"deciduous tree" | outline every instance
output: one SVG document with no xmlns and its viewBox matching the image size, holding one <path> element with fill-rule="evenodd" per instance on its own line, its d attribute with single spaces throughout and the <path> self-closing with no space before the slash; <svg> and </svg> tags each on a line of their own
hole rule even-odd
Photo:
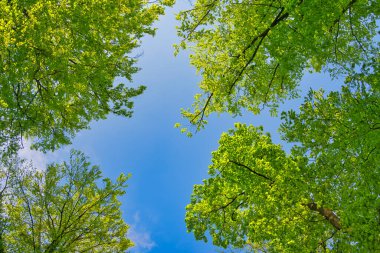
<svg viewBox="0 0 380 253">
<path fill-rule="evenodd" d="M 380 236 L 380 201 L 379 197 L 380 163 L 380 135 L 378 123 L 370 125 L 352 121 L 357 115 L 353 112 L 364 113 L 353 106 L 350 112 L 347 107 L 332 108 L 333 101 L 339 99 L 358 99 L 361 103 L 360 94 L 346 94 L 339 96 L 330 95 L 328 99 L 314 103 L 314 110 L 310 104 L 290 123 L 286 123 L 286 137 L 296 141 L 302 135 L 302 145 L 293 147 L 291 154 L 286 154 L 280 145 L 273 144 L 269 134 L 264 134 L 262 128 L 237 124 L 235 129 L 221 136 L 219 149 L 213 153 L 212 163 L 209 170 L 210 178 L 205 180 L 202 185 L 195 185 L 190 204 L 187 207 L 186 221 L 188 229 L 194 233 L 197 239 L 207 240 L 207 230 L 210 234 L 214 244 L 225 247 L 230 246 L 268 252 L 319 252 L 328 250 L 336 252 L 375 252 L 379 250 Z M 341 117 L 327 122 L 319 118 L 329 116 L 328 110 L 317 113 L 316 107 L 320 110 L 324 105 L 331 108 L 330 113 L 336 116 L 338 108 Z M 324 129 L 327 124 L 331 124 L 327 129 L 335 132 L 334 139 L 329 138 Z M 380 106 L 376 106 L 368 109 L 364 114 L 376 111 L 376 115 L 380 115 Z M 305 123 L 301 118 L 311 120 L 315 124 L 308 124 L 309 128 L 301 125 Z M 380 122 L 379 116 L 369 119 Z M 379 98 L 372 97 L 365 102 L 369 102 Z M 353 117 L 347 116 L 353 113 Z"/>
<path fill-rule="evenodd" d="M 177 31 L 182 40 L 177 49 L 189 47 L 192 51 L 191 64 L 196 67 L 202 78 L 199 85 L 203 92 L 196 95 L 192 110 L 183 110 L 183 115 L 199 128 L 203 127 L 209 114 L 213 112 L 228 112 L 234 115 L 240 114 L 243 108 L 258 114 L 264 106 L 269 106 L 275 114 L 278 104 L 285 99 L 297 96 L 297 87 L 305 71 L 328 71 L 332 76 L 347 75 L 361 69 L 368 61 L 377 60 L 378 54 L 378 45 L 373 38 L 377 33 L 376 21 L 380 14 L 380 2 L 369 0 L 310 1 L 296 0 L 289 1 L 275 0 L 197 0 L 191 9 L 179 13 L 178 19 L 182 22 Z"/>
<path fill-rule="evenodd" d="M 237 124 L 235 128 L 222 135 L 219 148 L 213 154 L 209 172 L 210 176 L 200 185 L 196 185 L 187 209 L 186 220 L 188 230 L 194 233 L 197 239 L 207 240 L 209 234 L 215 245 L 225 247 L 230 246 L 256 252 L 380 252 L 380 166 L 380 76 L 379 43 L 375 37 L 378 30 L 376 23 L 379 18 L 380 9 L 378 1 L 353 0 L 349 1 L 248 1 L 216 1 L 198 0 L 191 10 L 180 12 L 179 17 L 182 22 L 178 32 L 184 39 L 180 45 L 184 48 L 189 45 L 193 51 L 191 61 L 201 74 L 200 87 L 204 93 L 196 95 L 192 111 L 183 111 L 184 116 L 199 129 L 205 125 L 207 116 L 213 112 L 228 112 L 235 115 L 246 109 L 258 114 L 263 107 L 268 106 L 275 112 L 283 99 L 291 98 L 297 95 L 296 88 L 305 71 L 318 72 L 322 70 L 334 77 L 345 80 L 341 88 L 329 93 L 311 90 L 298 112 L 292 110 L 282 113 L 283 124 L 280 129 L 283 139 L 293 146 L 288 155 L 280 145 L 273 144 L 269 135 L 264 133 L 262 128 Z"/>
<path fill-rule="evenodd" d="M 51 164 L 44 170 L 37 170 L 24 162 L 20 162 L 16 167 L 18 174 L 14 176 L 10 196 L 9 194 L 3 203 L 7 220 L 7 225 L 3 234 L 3 243 L 7 252 L 120 252 L 124 252 L 134 244 L 127 237 L 128 226 L 123 220 L 118 198 L 125 193 L 126 183 L 128 176 L 120 175 L 115 183 L 108 178 L 102 178 L 100 170 L 97 166 L 91 166 L 87 158 L 80 151 L 72 151 L 69 163 Z"/>
<path fill-rule="evenodd" d="M 133 103 L 130 99 L 142 93 L 145 87 L 130 88 L 121 83 L 113 85 L 115 77 L 120 76 L 129 80 L 138 69 L 135 64 L 136 60 L 131 54 L 134 49 L 139 46 L 141 37 L 146 34 L 155 34 L 152 24 L 164 10 L 164 5 L 171 5 L 173 1 L 157 1 L 153 3 L 143 0 L 119 0 L 115 1 L 97 0 L 86 1 L 80 0 L 31 1 L 5 0 L 0 2 L 0 70 L 0 143 L 4 151 L 10 148 L 15 149 L 22 142 L 22 138 L 34 139 L 33 146 L 42 150 L 53 150 L 64 144 L 70 143 L 70 138 L 77 132 L 88 127 L 90 121 L 103 119 L 110 113 L 131 117 Z"/>
</svg>

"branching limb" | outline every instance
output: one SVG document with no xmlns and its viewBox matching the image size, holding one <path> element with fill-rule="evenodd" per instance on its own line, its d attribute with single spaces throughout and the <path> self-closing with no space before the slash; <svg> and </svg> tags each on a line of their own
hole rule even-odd
<svg viewBox="0 0 380 253">
<path fill-rule="evenodd" d="M 274 180 L 258 172 L 257 172 L 251 168 L 246 165 L 243 164 L 233 160 L 230 160 L 228 161 L 240 167 L 242 167 L 248 170 L 252 173 L 256 175 L 269 181 L 271 181 L 271 183 L 274 183 Z"/>
<path fill-rule="evenodd" d="M 316 211 L 321 215 L 327 220 L 328 220 L 331 225 L 338 230 L 341 230 L 340 218 L 334 213 L 331 209 L 323 207 L 318 207 L 318 205 L 316 203 L 312 202 L 313 203 L 304 204 L 304 206 L 307 206 L 310 210 L 315 211 Z"/>
</svg>

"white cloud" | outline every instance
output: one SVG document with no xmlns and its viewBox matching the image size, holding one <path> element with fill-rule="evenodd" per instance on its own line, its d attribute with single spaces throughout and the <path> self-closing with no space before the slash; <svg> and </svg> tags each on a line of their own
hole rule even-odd
<svg viewBox="0 0 380 253">
<path fill-rule="evenodd" d="M 46 169 L 47 165 L 54 162 L 54 163 L 58 163 L 62 162 L 64 157 L 68 156 L 69 152 L 67 148 L 63 148 L 57 151 L 44 153 L 40 151 L 34 150 L 30 148 L 31 144 L 31 140 L 25 140 L 23 143 L 23 148 L 18 151 L 18 154 L 20 158 L 24 159 L 29 162 L 31 161 L 34 167 L 40 170 L 42 170 Z"/>
<path fill-rule="evenodd" d="M 28 161 L 32 161 L 33 166 L 39 169 L 45 169 L 47 164 L 49 163 L 48 159 L 48 155 L 42 152 L 30 149 L 31 143 L 31 141 L 27 140 L 23 142 L 23 148 L 19 150 L 18 155 L 21 156 L 19 157 Z"/>
<path fill-rule="evenodd" d="M 141 226 L 140 221 L 140 216 L 138 212 L 136 212 L 133 217 L 133 222 L 134 223 L 130 224 L 130 228 L 128 232 L 128 237 L 133 241 L 135 245 L 131 250 L 132 253 L 146 253 L 150 251 L 156 246 L 157 246 L 155 242 L 153 241 L 149 232 L 145 230 L 145 228 Z"/>
</svg>

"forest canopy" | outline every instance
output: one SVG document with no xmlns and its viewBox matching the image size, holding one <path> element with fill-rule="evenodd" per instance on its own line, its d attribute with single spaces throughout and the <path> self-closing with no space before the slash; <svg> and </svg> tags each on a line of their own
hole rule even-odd
<svg viewBox="0 0 380 253">
<path fill-rule="evenodd" d="M 191 9 L 180 12 L 177 18 L 182 22 L 177 31 L 183 40 L 176 48 L 189 48 L 193 51 L 189 59 L 201 75 L 199 86 L 203 92 L 196 95 L 192 109 L 183 110 L 183 115 L 199 130 L 205 126 L 207 117 L 213 112 L 227 112 L 233 115 L 238 115 L 247 110 L 257 114 L 268 106 L 276 116 L 281 102 L 298 96 L 297 88 L 305 72 L 323 72 L 344 82 L 330 92 L 311 90 L 298 111 L 281 111 L 282 124 L 279 130 L 283 140 L 291 146 L 291 152 L 287 155 L 282 146 L 272 143 L 270 136 L 262 128 L 237 123 L 235 128 L 221 136 L 218 149 L 213 153 L 208 178 L 200 185 L 195 185 L 186 216 L 187 228 L 199 239 L 208 240 L 208 234 L 216 246 L 242 248 L 250 252 L 376 252 L 380 250 L 380 166 L 380 91 L 379 26 L 380 4 L 376 1 L 357 0 L 327 1 L 261 1 L 197 0 Z"/>
<path fill-rule="evenodd" d="M 144 86 L 132 88 L 123 83 L 116 83 L 115 78 L 120 77 L 127 82 L 132 82 L 132 75 L 139 70 L 136 64 L 138 58 L 133 51 L 140 46 L 143 36 L 156 34 L 153 24 L 164 11 L 165 7 L 174 4 L 172 0 L 153 1 L 137 0 L 119 0 L 115 1 L 99 0 L 85 1 L 81 0 L 31 1 L 8 0 L 0 2 L 0 182 L 0 252 L 124 252 L 133 245 L 127 235 L 128 226 L 123 219 L 118 198 L 125 193 L 127 176 L 121 174 L 114 184 L 109 178 L 102 179 L 99 167 L 91 167 L 87 157 L 79 151 L 72 151 L 69 163 L 52 164 L 45 168 L 37 168 L 17 156 L 25 141 L 32 142 L 32 148 L 44 151 L 53 151 L 69 143 L 80 130 L 87 129 L 92 121 L 106 118 L 111 113 L 131 118 L 133 110 L 133 98 L 144 91 Z"/>
<path fill-rule="evenodd" d="M 272 116 L 281 117 L 282 123 L 279 130 L 283 143 L 275 143 L 262 126 L 238 123 L 221 135 L 218 148 L 212 153 L 208 177 L 194 187 L 185 215 L 186 228 L 199 240 L 210 241 L 216 246 L 241 252 L 380 252 L 380 87 L 379 26 L 380 4 L 378 0 L 338 0 L 334 1 L 300 0 L 193 0 L 190 9 L 179 11 L 177 31 L 180 40 L 174 51 L 190 50 L 190 62 L 200 76 L 199 89 L 191 108 L 182 110 L 182 114 L 195 131 L 205 128 L 209 115 L 225 113 L 233 116 L 259 114 L 268 108 Z M 138 71 L 136 51 L 145 35 L 155 35 L 154 23 L 167 7 L 174 5 L 174 0 L 90 0 L 27 1 L 8 0 L 0 2 L 0 146 L 0 252 L 126 252 L 133 244 L 127 233 L 130 226 L 124 222 L 120 199 L 125 193 L 129 176 L 122 174 L 115 180 L 103 177 L 100 168 L 92 165 L 81 151 L 72 151 L 67 162 L 36 166 L 17 157 L 26 139 L 34 148 L 44 152 L 53 151 L 70 144 L 77 133 L 88 128 L 93 121 L 104 119 L 110 114 L 132 117 L 134 98 L 144 92 L 145 86 L 127 86 Z M 301 81 L 307 72 L 324 74 L 340 85 L 324 84 L 330 90 L 317 89 L 313 82 L 299 109 L 283 110 L 283 103 L 300 96 Z M 142 184 L 141 188 L 153 189 L 163 196 L 169 183 L 163 181 L 163 166 L 171 166 L 161 157 L 157 158 L 145 152 L 142 160 L 149 160 L 161 174 L 148 172 L 153 186 Z M 121 155 L 113 150 L 118 146 L 103 144 L 102 152 L 113 152 L 113 157 Z M 160 139 L 158 157 L 168 152 Z M 135 142 L 125 143 L 139 150 L 141 139 Z M 179 153 L 183 147 L 176 147 L 176 159 L 185 159 Z M 120 149 L 123 158 L 134 159 L 130 154 Z M 149 121 L 142 130 L 151 127 L 153 117 Z M 166 202 L 164 206 L 179 202 L 170 199 Z M 185 156 L 194 158 L 190 150 Z M 190 136 L 192 131 L 182 128 Z M 168 136 L 159 135 L 169 142 Z"/>
<path fill-rule="evenodd" d="M 155 31 L 152 25 L 164 11 L 164 5 L 171 5 L 174 1 L 157 1 L 150 3 L 144 0 L 126 0 L 110 1 L 102 0 L 82 1 L 15 1 L 0 1 L 0 31 L 2 35 L 0 39 L 0 146 L 4 151 L 17 149 L 26 137 L 33 140 L 33 147 L 46 151 L 53 150 L 70 143 L 70 139 L 80 130 L 88 128 L 92 120 L 105 119 L 109 113 L 131 117 L 133 104 L 132 98 L 142 93 L 145 87 L 131 88 L 122 83 L 114 84 L 114 79 L 118 76 L 130 81 L 138 69 L 135 64 L 137 59 L 132 55 L 132 50 L 138 47 L 143 36 L 148 34 L 153 35 Z"/>
</svg>

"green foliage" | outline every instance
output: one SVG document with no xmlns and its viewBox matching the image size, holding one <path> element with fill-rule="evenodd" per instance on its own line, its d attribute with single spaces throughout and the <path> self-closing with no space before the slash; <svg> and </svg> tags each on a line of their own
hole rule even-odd
<svg viewBox="0 0 380 253">
<path fill-rule="evenodd" d="M 184 110 L 182 115 L 199 129 L 205 125 L 207 116 L 213 112 L 228 112 L 234 115 L 240 115 L 242 107 L 258 114 L 265 105 L 275 109 L 277 104 L 285 99 L 297 96 L 296 87 L 306 70 L 319 72 L 326 69 L 333 76 L 350 73 L 375 56 L 378 51 L 373 39 L 376 34 L 376 21 L 380 14 L 379 1 L 361 0 L 320 1 L 316 0 L 279 1 L 261 0 L 257 1 L 245 0 L 197 0 L 191 9 L 179 13 L 178 18 L 181 22 L 177 32 L 183 39 L 176 49 L 189 47 L 193 52 L 189 59 L 203 77 L 199 85 L 203 92 L 196 95 L 192 110 Z"/>
<path fill-rule="evenodd" d="M 205 127 L 207 115 L 213 112 L 227 112 L 238 116 L 244 108 L 258 114 L 267 105 L 275 115 L 282 100 L 297 96 L 297 87 L 305 71 L 316 72 L 325 71 L 332 77 L 346 78 L 341 90 L 328 93 L 311 90 L 299 112 L 293 111 L 283 112 L 280 131 L 284 140 L 294 144 L 289 155 L 280 146 L 272 143 L 269 135 L 263 133 L 263 129 L 239 124 L 221 137 L 218 150 L 213 153 L 209 171 L 210 177 L 194 187 L 191 202 L 187 207 L 186 220 L 188 230 L 194 233 L 196 238 L 206 240 L 211 237 L 214 244 L 219 246 L 241 248 L 255 252 L 375 252 L 380 251 L 380 124 L 380 68 L 379 43 L 377 38 L 380 4 L 375 0 L 303 1 L 197 0 L 192 9 L 180 13 L 178 17 L 181 21 L 178 31 L 183 40 L 177 49 L 188 47 L 192 49 L 191 62 L 198 70 L 202 77 L 200 84 L 203 93 L 196 95 L 192 110 L 184 110 L 183 115 L 199 128 Z"/>
<path fill-rule="evenodd" d="M 164 5 L 172 5 L 173 1 L 157 1 L 151 4 L 144 0 L 125 0 L 109 1 L 105 0 L 77 1 L 68 0 L 42 1 L 5 1 L 0 1 L 0 31 L 2 35 L 0 39 L 0 144 L 4 150 L 17 148 L 23 137 L 34 139 L 34 147 L 43 150 L 53 150 L 64 144 L 70 143 L 70 138 L 77 132 L 88 127 L 90 121 L 103 119 L 110 113 L 130 117 L 133 105 L 131 98 L 143 93 L 144 87 L 129 88 L 122 84 L 113 85 L 115 77 L 120 76 L 131 80 L 131 76 L 139 69 L 135 66 L 136 58 L 129 56 L 134 48 L 139 46 L 141 37 L 146 34 L 154 34 L 152 24 L 164 10 Z"/>
<path fill-rule="evenodd" d="M 207 240 L 206 231 L 210 233 L 214 244 L 223 247 L 231 246 L 254 251 L 259 250 L 266 252 L 322 252 L 327 250 L 334 252 L 375 252 L 380 250 L 380 213 L 379 185 L 380 177 L 379 131 L 371 130 L 366 138 L 375 138 L 370 142 L 363 141 L 363 136 L 352 136 L 349 146 L 336 146 L 334 141 L 326 143 L 322 151 L 316 151 L 321 147 L 304 144 L 304 146 L 294 147 L 291 154 L 287 155 L 280 146 L 272 143 L 269 135 L 262 133 L 262 129 L 236 123 L 236 128 L 221 136 L 219 149 L 212 154 L 212 163 L 209 170 L 210 178 L 204 181 L 202 185 L 196 185 L 187 209 L 186 220 L 188 230 L 194 232 L 197 239 Z M 312 138 L 317 139 L 316 143 L 322 144 L 323 137 L 315 133 Z M 352 126 L 354 133 L 359 126 Z M 380 115 L 380 110 L 378 106 L 376 115 Z M 361 148 L 354 147 L 362 142 Z M 295 131 L 293 127 L 289 132 Z"/>
<path fill-rule="evenodd" d="M 126 237 L 127 235 L 128 225 L 123 221 L 118 197 L 124 195 L 128 176 L 121 174 L 115 183 L 107 178 L 102 179 L 101 172 L 97 166 L 90 166 L 88 158 L 78 151 L 72 151 L 69 163 L 55 164 L 49 165 L 46 170 L 37 170 L 22 162 L 16 166 L 18 170 L 12 181 L 11 194 L 3 200 L 7 223 L 3 236 L 6 252 L 120 252 L 124 252 L 134 244 Z"/>
</svg>

